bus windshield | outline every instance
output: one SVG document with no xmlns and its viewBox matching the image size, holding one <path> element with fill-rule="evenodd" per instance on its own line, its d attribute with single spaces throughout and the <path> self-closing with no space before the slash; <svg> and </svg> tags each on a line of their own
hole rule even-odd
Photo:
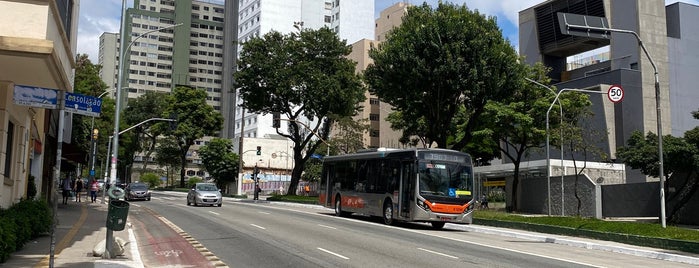
<svg viewBox="0 0 699 268">
<path fill-rule="evenodd" d="M 419 178 L 419 192 L 424 198 L 437 197 L 440 199 L 447 198 L 466 198 L 470 200 L 473 186 L 471 183 L 472 169 L 468 166 L 462 165 L 456 162 L 421 160 L 419 164 L 418 174 Z"/>
</svg>

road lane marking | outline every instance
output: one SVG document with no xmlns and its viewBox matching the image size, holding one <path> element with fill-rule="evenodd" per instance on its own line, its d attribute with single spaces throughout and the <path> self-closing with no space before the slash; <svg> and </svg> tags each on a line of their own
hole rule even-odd
<svg viewBox="0 0 699 268">
<path fill-rule="evenodd" d="M 262 211 L 258 211 L 258 213 L 263 214 L 265 214 L 268 215 L 272 213 Z"/>
<path fill-rule="evenodd" d="M 330 229 L 338 229 L 335 227 L 329 226 L 321 224 L 318 224 L 318 226 Z"/>
<path fill-rule="evenodd" d="M 208 212 L 216 215 L 221 215 L 219 213 L 211 211 L 208 211 Z"/>
<path fill-rule="evenodd" d="M 454 259 L 459 259 L 458 257 L 442 253 L 426 249 L 422 248 L 418 248 L 416 249 L 421 250 L 430 253 L 446 257 Z"/>
<path fill-rule="evenodd" d="M 319 247 L 318 249 L 317 247 L 317 249 L 327 253 L 343 259 L 348 260 L 349 260 L 349 258 L 339 254 L 333 252 Z"/>
<path fill-rule="evenodd" d="M 260 229 L 266 230 L 266 228 L 255 224 L 249 224 L 252 226 L 256 227 Z"/>
</svg>

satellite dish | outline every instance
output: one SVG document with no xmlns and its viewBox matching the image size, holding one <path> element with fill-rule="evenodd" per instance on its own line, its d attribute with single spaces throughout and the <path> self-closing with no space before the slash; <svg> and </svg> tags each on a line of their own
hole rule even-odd
<svg viewBox="0 0 699 268">
<path fill-rule="evenodd" d="M 599 185 L 600 184 L 604 182 L 604 177 L 600 177 L 599 178 L 598 177 L 596 181 Z"/>
</svg>

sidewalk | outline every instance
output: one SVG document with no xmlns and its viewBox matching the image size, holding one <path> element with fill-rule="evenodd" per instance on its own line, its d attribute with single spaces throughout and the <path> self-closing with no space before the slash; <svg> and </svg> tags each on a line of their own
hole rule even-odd
<svg viewBox="0 0 699 268">
<path fill-rule="evenodd" d="M 111 259 L 103 259 L 99 257 L 94 257 L 92 251 L 99 242 L 105 240 L 107 231 L 106 224 L 108 206 L 98 198 L 98 202 L 80 202 L 70 201 L 65 205 L 59 202 L 57 212 L 57 222 L 54 234 L 54 256 L 53 263 L 54 267 L 69 267 L 73 268 L 92 267 L 144 267 L 139 254 L 137 244 L 133 232 L 128 224 L 123 231 L 113 231 L 114 236 L 130 242 L 125 247 L 124 255 Z M 51 234 L 27 242 L 22 249 L 12 254 L 10 258 L 4 263 L 0 263 L 0 267 L 49 267 L 50 259 Z"/>
</svg>

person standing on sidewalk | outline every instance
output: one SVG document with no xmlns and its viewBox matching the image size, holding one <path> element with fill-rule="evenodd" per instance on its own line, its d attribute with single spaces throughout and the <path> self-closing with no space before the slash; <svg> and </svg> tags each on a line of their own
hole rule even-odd
<svg viewBox="0 0 699 268">
<path fill-rule="evenodd" d="M 81 193 L 83 190 L 83 182 L 82 178 L 78 178 L 76 181 L 75 186 L 76 200 L 77 202 L 81 202 Z"/>
<path fill-rule="evenodd" d="M 97 197 L 97 193 L 99 190 L 99 184 L 96 179 L 93 178 L 90 184 L 90 192 L 91 202 L 96 202 Z"/>
<path fill-rule="evenodd" d="M 67 204 L 69 199 L 71 195 L 72 188 L 71 185 L 71 181 L 68 177 L 64 177 L 62 181 L 61 180 L 61 185 L 63 200 L 63 204 Z"/>
</svg>

